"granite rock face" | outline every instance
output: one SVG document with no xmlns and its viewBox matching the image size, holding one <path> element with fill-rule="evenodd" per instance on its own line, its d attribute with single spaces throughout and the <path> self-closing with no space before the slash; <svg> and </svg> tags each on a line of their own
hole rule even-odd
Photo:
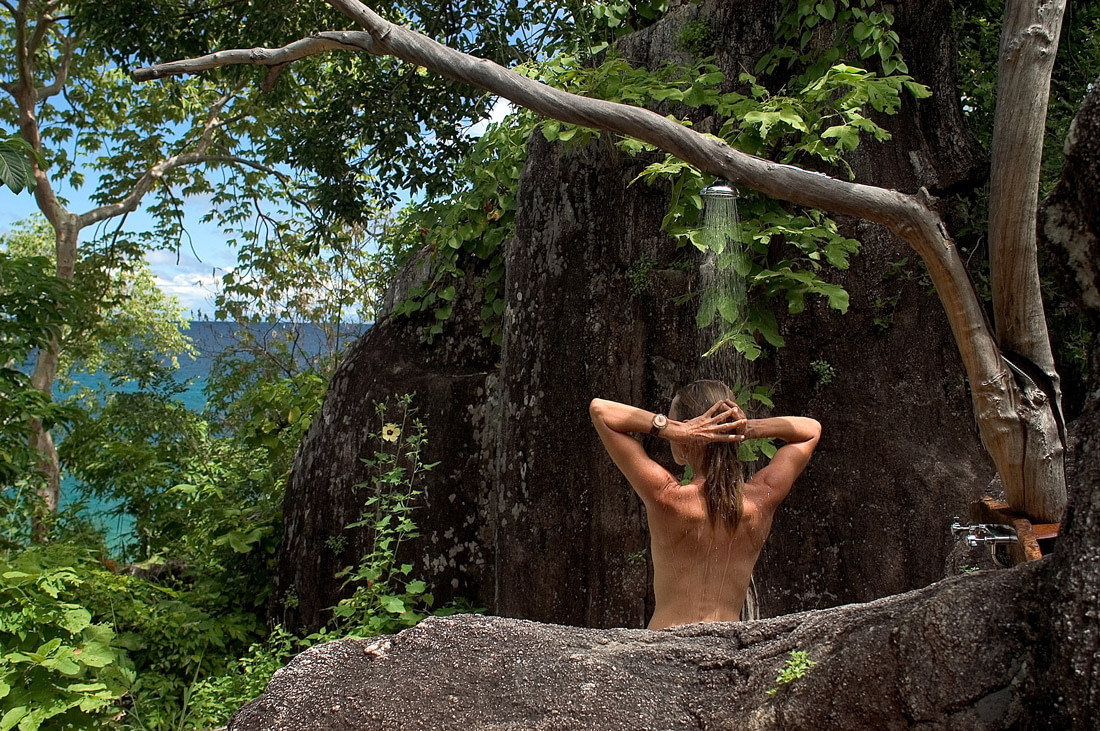
<svg viewBox="0 0 1100 731">
<path fill-rule="evenodd" d="M 746 623 L 697 625 L 660 631 L 583 629 L 521 620 L 466 615 L 430 619 L 391 638 L 337 641 L 306 651 L 275 675 L 263 696 L 242 709 L 229 724 L 230 731 L 373 729 L 845 729 L 901 729 L 923 724 L 929 728 L 1004 729 L 1026 718 L 1016 686 L 1027 665 L 1020 589 L 1034 579 L 1035 571 L 996 572 L 950 580 L 919 591 L 870 603 Z M 803 650 L 814 663 L 801 677 L 781 686 L 775 680 L 795 650 Z"/>
</svg>

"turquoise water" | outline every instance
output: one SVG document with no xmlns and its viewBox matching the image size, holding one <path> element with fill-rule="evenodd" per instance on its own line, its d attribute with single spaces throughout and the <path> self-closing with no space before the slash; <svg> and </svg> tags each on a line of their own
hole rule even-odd
<svg viewBox="0 0 1100 731">
<path fill-rule="evenodd" d="M 269 340 L 287 332 L 292 326 L 287 324 L 257 325 L 240 325 L 236 323 L 193 321 L 186 333 L 192 340 L 197 352 L 196 358 L 180 357 L 179 362 L 180 368 L 175 374 L 176 382 L 186 387 L 173 397 L 193 411 L 202 412 L 208 403 L 205 391 L 216 357 L 236 342 L 236 335 L 241 327 L 248 327 L 256 341 Z M 93 523 L 106 532 L 109 546 L 115 552 L 130 540 L 134 523 L 133 517 L 116 510 L 116 505 L 89 496 L 83 512 Z M 298 326 L 298 346 L 305 355 L 327 351 L 325 332 L 316 326 Z M 77 483 L 71 476 L 63 475 L 60 501 L 62 509 L 83 497 Z M 369 325 L 346 324 L 337 344 L 342 348 L 362 334 Z M 104 379 L 94 374 L 77 379 L 83 386 L 95 386 Z M 133 391 L 135 387 L 121 387 L 119 391 Z"/>
</svg>

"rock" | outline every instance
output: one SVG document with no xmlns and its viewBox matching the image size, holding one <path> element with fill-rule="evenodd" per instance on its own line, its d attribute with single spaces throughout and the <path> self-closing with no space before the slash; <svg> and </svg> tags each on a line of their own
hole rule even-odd
<svg viewBox="0 0 1100 731">
<path fill-rule="evenodd" d="M 535 132 L 520 185 L 515 237 L 504 245 L 506 305 L 501 348 L 477 343 L 479 302 L 472 287 L 461 288 L 447 332 L 430 348 L 419 344 L 419 322 L 381 321 L 348 355 L 298 456 L 285 503 L 286 529 L 271 615 L 293 628 L 316 629 L 343 590 L 329 574 L 355 562 L 364 544 L 359 534 L 336 556 L 326 542 L 357 516 L 362 499 L 349 489 L 361 479 L 367 416 L 374 400 L 396 392 L 416 391 L 429 434 L 429 458 L 442 464 L 425 482 L 426 507 L 416 514 L 423 538 L 403 549 L 440 600 L 462 595 L 498 614 L 572 625 L 642 627 L 652 609 L 644 509 L 605 454 L 588 422 L 587 403 L 597 395 L 664 411 L 676 386 L 707 373 L 700 362 L 693 303 L 676 304 L 697 286 L 694 259 L 660 231 L 669 191 L 630 182 L 651 159 L 631 159 L 602 138 L 579 148 L 549 143 Z M 777 412 L 812 415 L 825 425 L 821 448 L 780 513 L 756 576 L 763 616 L 861 601 L 926 585 L 940 577 L 951 545 L 946 528 L 987 485 L 992 472 L 979 441 L 959 359 L 939 303 L 920 280 L 915 255 L 879 229 L 845 224 L 866 243 L 850 272 L 828 276 L 848 286 L 854 304 L 846 316 L 811 301 L 805 314 L 782 320 L 787 343 L 757 375 L 776 392 Z M 924 41 L 948 36 L 949 3 L 939 0 L 935 6 L 898 6 L 896 24 L 912 73 L 936 92 L 927 109 L 907 98 L 903 115 L 878 119 L 895 136 L 852 159 L 857 179 L 906 190 L 948 191 L 972 184 L 983 168 L 980 153 L 963 126 L 948 46 Z M 686 4 L 622 44 L 629 59 L 652 66 L 677 55 L 681 29 L 704 16 L 712 22 L 718 63 L 732 82 L 772 43 L 777 2 Z M 838 374 L 828 387 L 814 381 L 812 364 L 819 359 L 833 365 Z M 648 289 L 632 289 L 629 274 L 643 265 L 649 273 Z M 884 277 L 905 256 L 913 279 Z M 649 445 L 655 457 L 670 463 L 666 444 Z M 713 128 L 715 119 L 698 118 L 698 129 Z M 887 328 L 875 323 L 889 313 Z"/>
<path fill-rule="evenodd" d="M 264 694 L 233 717 L 229 731 L 429 728 L 434 729 L 795 729 L 909 728 L 916 723 L 932 728 L 1004 729 L 1026 717 L 1016 689 L 1028 667 L 1021 594 L 1037 573 L 1034 569 L 988 573 L 948 580 L 922 590 L 869 603 L 754 622 L 698 625 L 659 631 L 621 629 L 595 630 L 476 615 L 432 618 L 391 638 L 336 641 L 304 652 L 275 675 Z M 815 664 L 789 684 L 775 682 L 794 650 L 804 650 Z"/>
</svg>

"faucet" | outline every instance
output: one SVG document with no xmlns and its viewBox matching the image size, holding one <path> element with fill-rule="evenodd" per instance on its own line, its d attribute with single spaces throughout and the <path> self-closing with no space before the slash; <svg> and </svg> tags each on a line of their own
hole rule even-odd
<svg viewBox="0 0 1100 731">
<path fill-rule="evenodd" d="M 963 525 L 956 516 L 950 528 L 951 533 L 956 539 L 961 536 L 965 536 L 966 543 L 972 547 L 984 544 L 988 544 L 992 547 L 997 544 L 1005 544 L 1019 541 L 1015 531 L 1009 526 L 998 524 L 985 524 Z"/>
</svg>

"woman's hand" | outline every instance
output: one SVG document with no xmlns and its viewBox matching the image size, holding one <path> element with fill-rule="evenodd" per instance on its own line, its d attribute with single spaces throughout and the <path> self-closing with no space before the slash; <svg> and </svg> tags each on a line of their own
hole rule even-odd
<svg viewBox="0 0 1100 731">
<path fill-rule="evenodd" d="M 670 440 L 686 444 L 736 443 L 744 440 L 747 426 L 747 420 L 743 411 L 734 401 L 728 399 L 717 402 L 702 415 L 683 422 L 672 422 L 662 435 Z"/>
</svg>

